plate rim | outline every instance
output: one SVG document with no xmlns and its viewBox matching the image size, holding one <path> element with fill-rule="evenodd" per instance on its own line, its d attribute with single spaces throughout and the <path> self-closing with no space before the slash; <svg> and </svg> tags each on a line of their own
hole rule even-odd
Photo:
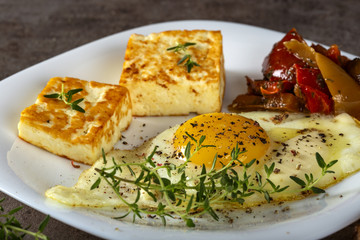
<svg viewBox="0 0 360 240">
<path fill-rule="evenodd" d="M 125 35 L 137 31 L 157 27 L 161 28 L 168 25 L 187 24 L 191 25 L 195 23 L 199 24 L 203 23 L 213 25 L 227 25 L 240 26 L 263 31 L 267 31 L 278 34 L 283 34 L 280 32 L 256 26 L 240 23 L 215 20 L 175 20 L 173 21 L 159 22 L 121 31 L 84 44 L 64 52 L 26 68 L 12 75 L 7 77 L 0 81 L 0 87 L 10 83 L 11 79 L 27 72 L 32 69 L 37 68 L 56 60 L 67 54 L 76 52 L 91 45 L 100 44 L 108 39 L 111 39 L 119 35 Z M 48 214 L 47 209 L 53 207 L 46 204 L 46 199 L 43 195 L 41 198 L 45 201 L 46 208 L 41 208 L 41 203 L 38 205 L 30 205 L 28 201 L 19 197 L 17 194 L 1 187 L 0 183 L 0 190 L 15 199 L 45 214 Z M 360 209 L 357 209 L 357 211 L 353 211 L 353 216 L 340 226 L 335 227 L 330 231 L 319 231 L 316 237 L 323 237 L 333 233 L 356 220 L 360 214 Z M 228 233 L 231 238 L 231 233 L 237 233 L 235 237 L 239 237 L 239 231 L 234 230 L 229 233 L 226 231 L 216 230 L 218 231 L 205 231 L 204 237 L 208 238 L 219 233 Z M 81 223 L 80 226 L 76 225 L 74 227 L 99 237 L 104 237 L 103 235 L 99 235 L 99 232 L 91 229 L 89 231 L 88 227 Z M 66 208 L 53 216 L 52 217 L 68 225 L 68 221 L 64 221 L 62 217 L 64 211 L 67 212 Z M 258 237 L 257 233 L 254 236 L 252 231 L 248 232 L 242 232 L 246 238 Z M 317 218 L 319 221 L 327 218 L 327 213 L 322 213 Z M 279 234 L 279 232 L 278 226 L 270 230 L 274 235 Z M 360 203 L 360 197 L 358 193 L 351 200 Z M 159 230 L 159 229 L 154 232 L 163 231 L 172 233 L 174 229 Z M 279 239 L 285 238 L 290 236 L 295 237 L 291 235 L 280 234 Z M 340 216 L 343 209 L 342 207 L 340 212 L 339 209 L 334 209 Z M 33 189 L 33 196 L 39 195 Z M 0 152 L 4 151 L 4 147 L 0 147 Z M 110 238 L 115 236 L 112 234 L 107 236 Z M 346 207 L 347 211 L 351 210 L 347 205 Z M 186 237 L 191 236 L 187 233 L 185 233 Z M 306 237 L 310 239 L 312 236 L 307 235 Z M 6 154 L 10 149 L 5 149 Z M 139 225 L 134 225 L 136 230 Z M 269 229 L 265 229 L 266 233 Z M 15 138 L 18 136 L 15 133 Z M 69 214 L 73 216 L 73 213 Z M 190 27 L 189 29 L 194 29 Z"/>
</svg>

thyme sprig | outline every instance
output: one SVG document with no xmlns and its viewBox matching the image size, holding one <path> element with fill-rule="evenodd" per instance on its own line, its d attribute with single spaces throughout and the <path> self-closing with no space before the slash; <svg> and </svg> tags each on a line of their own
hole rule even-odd
<svg viewBox="0 0 360 240">
<path fill-rule="evenodd" d="M 44 97 L 49 98 L 58 99 L 63 101 L 63 102 L 71 107 L 71 109 L 84 113 L 86 111 L 78 105 L 78 104 L 84 100 L 84 98 L 80 98 L 72 102 L 71 103 L 73 95 L 77 93 L 82 91 L 84 89 L 78 88 L 80 89 L 74 89 L 70 90 L 67 92 L 64 91 L 64 84 L 62 84 L 60 93 L 56 93 L 44 95 Z"/>
<path fill-rule="evenodd" d="M 183 44 L 179 44 L 173 47 L 167 48 L 168 51 L 180 52 L 181 51 L 186 51 L 186 48 L 189 46 L 197 45 L 195 44 L 197 43 L 187 42 Z"/>
<path fill-rule="evenodd" d="M 240 161 L 239 157 L 242 153 L 237 145 L 231 152 L 231 161 L 226 165 L 222 163 L 222 168 L 218 170 L 215 169 L 215 165 L 218 160 L 215 154 L 212 166 L 208 171 L 203 164 L 200 175 L 191 177 L 186 175 L 185 168 L 195 154 L 203 148 L 215 146 L 211 145 L 203 145 L 206 136 L 202 136 L 199 140 L 194 139 L 192 136 L 186 133 L 195 144 L 188 143 L 185 149 L 184 154 L 186 159 L 184 163 L 178 166 L 171 164 L 157 166 L 152 160 L 157 150 L 156 146 L 150 155 L 144 158 L 144 161 L 139 163 L 118 163 L 112 158 L 113 167 L 105 167 L 108 161 L 103 151 L 103 160 L 104 166 L 102 169 L 96 169 L 100 176 L 92 185 L 91 189 L 97 188 L 103 179 L 111 187 L 124 204 L 128 205 L 128 212 L 116 219 L 121 219 L 133 213 L 133 221 L 145 215 L 156 215 L 161 218 L 164 225 L 166 225 L 166 218 L 176 215 L 183 219 L 188 227 L 195 227 L 193 218 L 204 214 L 208 214 L 215 220 L 219 220 L 219 217 L 214 210 L 214 206 L 230 202 L 243 204 L 246 198 L 252 195 L 256 192 L 263 194 L 266 201 L 270 203 L 272 194 L 281 192 L 286 190 L 289 186 L 282 187 L 273 183 L 270 178 L 275 168 L 275 162 L 268 166 L 264 164 L 265 180 L 257 170 L 254 177 L 248 173 L 248 169 L 255 163 L 255 159 L 245 164 Z M 318 179 L 314 180 L 312 174 L 305 176 L 307 183 L 297 177 L 290 178 L 303 187 L 302 191 L 306 190 L 315 193 L 322 193 L 324 190 L 314 186 L 320 179 L 328 173 L 334 173 L 328 169 L 335 164 L 337 160 L 332 161 L 327 165 L 320 154 L 316 153 L 316 159 L 318 164 L 322 170 L 322 174 Z M 134 185 L 137 193 L 134 202 L 128 202 L 122 195 L 120 191 L 120 182 L 124 182 Z M 146 192 L 152 199 L 157 204 L 157 208 L 142 208 L 138 205 L 141 190 Z M 124 168 L 129 170 L 134 179 L 126 179 L 119 177 Z M 176 182 L 171 182 L 169 179 L 174 171 L 181 174 L 180 179 Z M 165 169 L 169 178 L 161 177 L 158 172 Z M 141 171 L 136 175 L 132 167 L 140 167 Z M 237 169 L 237 165 L 242 166 L 242 172 Z"/>
<path fill-rule="evenodd" d="M 3 213 L 4 209 L 2 205 L 1 204 L 5 199 L 6 198 L 2 198 L 1 200 L 0 198 L 0 213 L 1 211 L 0 217 L 1 221 L 0 222 L 0 239 L 23 239 L 26 235 L 31 236 L 38 240 L 39 239 L 48 239 L 48 238 L 43 232 L 50 218 L 49 215 L 42 221 L 38 228 L 38 232 L 33 232 L 29 230 L 28 231 L 29 227 L 24 228 L 19 221 L 15 218 L 14 214 L 21 210 L 22 208 L 21 206 L 13 209 L 6 213 Z"/>
<path fill-rule="evenodd" d="M 196 45 L 196 43 L 189 42 L 185 42 L 187 43 L 177 45 L 166 49 L 168 50 L 166 51 L 183 52 L 184 54 L 184 56 L 178 61 L 177 65 L 184 63 L 184 65 L 187 69 L 187 72 L 190 73 L 193 67 L 196 66 L 200 66 L 199 64 L 192 60 L 191 55 L 186 52 L 186 48 L 190 46 Z"/>
<path fill-rule="evenodd" d="M 327 165 L 326 163 L 322 157 L 317 151 L 316 154 L 316 158 L 318 166 L 322 169 L 321 176 L 320 176 L 316 179 L 314 179 L 314 177 L 312 173 L 308 174 L 306 173 L 304 174 L 305 180 L 305 181 L 296 176 L 290 176 L 291 179 L 296 183 L 301 186 L 301 190 L 304 191 L 311 191 L 314 193 L 322 193 L 326 192 L 321 188 L 315 187 L 316 183 L 318 183 L 320 179 L 326 175 L 328 173 L 334 173 L 334 171 L 328 169 L 338 162 L 338 160 L 334 160 L 330 162 Z"/>
<path fill-rule="evenodd" d="M 152 160 L 157 150 L 157 146 L 141 163 L 117 163 L 113 157 L 112 161 L 113 165 L 109 167 L 105 167 L 108 160 L 103 152 L 103 159 L 104 167 L 96 170 L 100 175 L 90 189 L 96 189 L 103 180 L 108 184 L 123 203 L 128 206 L 128 210 L 126 214 L 117 218 L 123 218 L 133 212 L 133 222 L 138 218 L 142 218 L 142 215 L 156 215 L 161 218 L 164 225 L 166 225 L 166 218 L 176 215 L 183 219 L 188 227 L 194 227 L 195 225 L 192 218 L 205 214 L 209 214 L 214 220 L 220 220 L 214 209 L 215 205 L 232 202 L 241 204 L 245 202 L 245 198 L 250 196 L 257 192 L 263 194 L 266 201 L 271 202 L 271 194 L 284 191 L 288 186 L 282 187 L 273 183 L 269 178 L 273 172 L 275 165 L 274 163 L 269 167 L 265 165 L 266 178 L 264 182 L 261 175 L 257 172 L 255 177 L 248 173 L 248 169 L 255 163 L 255 159 L 244 165 L 238 158 L 242 153 L 237 145 L 231 152 L 231 160 L 226 164 L 221 163 L 223 168 L 216 170 L 215 165 L 218 160 L 215 154 L 211 169 L 207 170 L 203 164 L 200 174 L 192 177 L 187 175 L 185 169 L 187 165 L 191 160 L 195 153 L 206 147 L 214 147 L 211 145 L 203 145 L 206 136 L 202 136 L 198 141 L 190 135 L 186 133 L 195 144 L 188 143 L 185 149 L 184 154 L 186 159 L 184 163 L 178 166 L 172 164 L 156 165 Z M 135 185 L 136 197 L 134 202 L 129 202 L 121 195 L 120 186 L 121 182 Z M 157 208 L 142 208 L 138 205 L 141 191 L 145 191 L 152 199 L 157 204 Z M 133 178 L 131 179 L 125 179 L 120 177 L 124 169 L 128 169 Z M 172 173 L 180 174 L 180 179 L 176 182 L 171 182 L 169 179 Z M 162 177 L 159 172 L 165 170 L 169 178 Z M 136 175 L 132 167 L 137 167 L 142 170 Z M 242 172 L 238 172 L 237 166 L 242 166 Z"/>
</svg>

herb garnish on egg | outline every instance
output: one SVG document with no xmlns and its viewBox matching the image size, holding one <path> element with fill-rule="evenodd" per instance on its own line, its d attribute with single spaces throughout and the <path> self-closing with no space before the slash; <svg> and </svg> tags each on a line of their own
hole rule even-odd
<svg viewBox="0 0 360 240">
<path fill-rule="evenodd" d="M 270 203 L 272 193 L 284 191 L 289 186 L 281 187 L 273 183 L 269 178 L 273 171 L 275 166 L 274 162 L 270 167 L 263 165 L 267 176 L 265 181 L 262 180 L 262 176 L 256 172 L 257 180 L 257 184 L 246 171 L 254 164 L 255 159 L 245 164 L 239 160 L 239 156 L 244 153 L 240 151 L 238 144 L 231 152 L 231 160 L 219 170 L 215 169 L 217 158 L 216 154 L 211 168 L 208 172 L 204 164 L 203 166 L 200 175 L 189 179 L 185 172 L 185 168 L 193 156 L 204 147 L 212 147 L 201 145 L 205 138 L 203 135 L 198 141 L 188 135 L 196 144 L 195 148 L 192 152 L 190 143 L 188 143 L 185 152 L 186 161 L 182 165 L 178 166 L 172 164 L 166 165 L 156 166 L 152 160 L 157 148 L 155 147 L 153 151 L 149 156 L 145 157 L 143 162 L 130 164 L 126 163 L 118 164 L 113 159 L 114 165 L 108 168 L 96 169 L 100 176 L 96 182 L 92 185 L 91 189 L 97 188 L 102 180 L 105 180 L 111 187 L 122 201 L 127 205 L 129 209 L 127 213 L 119 218 L 125 217 L 132 212 L 134 222 L 137 217 L 142 218 L 142 214 L 158 215 L 162 220 L 164 225 L 166 225 L 166 221 L 165 217 L 172 217 L 172 213 L 180 216 L 186 223 L 187 227 L 195 227 L 192 217 L 196 217 L 207 213 L 217 221 L 219 218 L 212 206 L 226 202 L 244 203 L 244 198 L 250 196 L 256 192 L 263 193 L 266 200 Z M 137 197 L 133 203 L 128 202 L 122 196 L 119 186 L 121 182 L 131 183 L 137 186 Z M 147 209 L 141 208 L 136 204 L 140 198 L 140 190 L 145 191 L 155 202 L 159 201 L 157 209 Z M 160 177 L 158 173 L 159 169 L 165 169 L 170 177 L 172 171 L 176 171 L 181 174 L 180 182 L 172 183 L 169 179 Z M 135 179 L 125 179 L 115 176 L 124 170 L 122 168 L 127 168 Z M 136 176 L 131 166 L 140 166 L 142 171 Z M 165 205 L 160 201 L 154 192 L 161 192 L 161 198 L 165 200 Z M 243 167 L 243 171 L 240 175 L 234 168 L 239 165 Z M 198 183 L 194 186 L 189 185 L 190 181 Z M 191 190 L 196 192 L 191 195 L 186 192 Z M 108 161 L 103 154 L 104 165 Z M 271 188 L 264 188 L 269 184 Z"/>
<path fill-rule="evenodd" d="M 299 178 L 295 176 L 290 176 L 291 179 L 295 182 L 302 187 L 303 191 L 308 191 L 310 190 L 315 193 L 322 193 L 326 192 L 321 188 L 315 187 L 315 185 L 320 179 L 321 178 L 314 179 L 313 175 L 312 173 L 308 174 L 306 173 L 304 174 L 306 181 L 306 182 Z M 318 153 L 316 153 L 316 159 L 319 166 L 321 167 L 322 171 L 321 176 L 323 176 L 328 173 L 335 173 L 334 171 L 328 170 L 328 169 L 338 162 L 336 161 L 338 160 L 334 160 L 327 164 L 325 162 L 321 155 Z"/>
<path fill-rule="evenodd" d="M 256 163 L 255 157 L 250 161 L 243 157 L 246 151 L 241 151 L 238 144 L 231 150 L 230 157 L 226 164 L 222 163 L 220 169 L 217 164 L 219 161 L 218 154 L 214 155 L 211 165 L 207 167 L 203 164 L 199 175 L 193 176 L 188 176 L 185 170 L 199 152 L 207 149 L 216 148 L 214 145 L 203 145 L 206 140 L 204 135 L 200 136 L 199 140 L 196 139 L 187 132 L 185 133 L 189 140 L 184 151 L 185 159 L 184 163 L 178 166 L 171 164 L 156 165 L 152 160 L 157 150 L 156 146 L 149 156 L 144 156 L 144 161 L 137 163 L 118 163 L 112 158 L 113 165 L 109 167 L 105 166 L 108 161 L 103 153 L 103 159 L 104 167 L 95 169 L 101 175 L 94 183 L 90 189 L 94 189 L 99 186 L 101 181 L 105 181 L 128 208 L 128 213 L 116 219 L 124 218 L 133 212 L 133 221 L 147 215 L 155 215 L 161 218 L 164 225 L 166 225 L 166 217 L 171 217 L 178 216 L 185 221 L 188 227 L 195 227 L 193 219 L 204 214 L 208 214 L 215 220 L 219 220 L 218 214 L 214 211 L 214 207 L 226 203 L 234 203 L 243 204 L 246 198 L 257 192 L 262 194 L 267 202 L 271 201 L 271 195 L 277 193 L 285 191 L 289 186 L 276 185 L 269 177 L 275 172 L 275 162 L 268 166 L 264 164 L 265 175 L 261 175 L 259 172 L 255 171 L 255 176 L 251 175 L 248 170 Z M 318 152 L 316 155 L 317 162 L 322 171 L 322 175 L 318 178 L 314 180 L 313 175 L 304 174 L 307 183 L 298 177 L 292 176 L 290 178 L 302 187 L 299 189 L 292 189 L 291 191 L 320 193 L 325 192 L 322 188 L 313 187 L 325 174 L 333 172 L 328 169 L 338 161 L 334 160 L 327 165 Z M 121 182 L 125 182 L 135 185 L 136 192 L 137 196 L 134 202 L 128 202 L 123 196 L 119 187 Z M 147 208 L 139 207 L 138 202 L 142 191 L 146 192 L 154 202 L 158 202 L 157 208 L 151 207 Z M 180 174 L 179 182 L 173 182 L 158 173 L 165 170 L 169 178 L 173 174 Z M 118 177 L 122 171 L 126 171 L 127 168 L 131 173 L 132 179 Z M 136 175 L 132 167 L 140 167 L 141 171 Z"/>
</svg>

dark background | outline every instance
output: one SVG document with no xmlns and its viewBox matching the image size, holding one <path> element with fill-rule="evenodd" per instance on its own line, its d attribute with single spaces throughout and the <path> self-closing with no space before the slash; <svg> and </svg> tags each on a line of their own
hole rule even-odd
<svg viewBox="0 0 360 240">
<path fill-rule="evenodd" d="M 0 80 L 17 72 L 49 58 L 84 44 L 111 34 L 136 27 L 160 22 L 178 20 L 205 19 L 228 21 L 248 24 L 287 33 L 294 26 L 304 38 L 328 45 L 337 43 L 341 50 L 360 56 L 360 0 L 320 0 L 316 1 L 264 0 L 225 0 L 221 1 L 209 0 L 165 0 L 161 1 L 151 0 L 109 0 L 105 1 L 97 0 L 60 0 L 56 1 L 44 0 L 0 0 Z M 44 232 L 52 239 L 99 239 L 56 220 L 52 218 Z M 25 206 L 17 216 L 24 226 L 34 225 L 31 229 L 35 229 L 45 216 L 37 211 Z M 358 235 L 357 230 L 357 222 L 325 239 L 357 239 Z M 3 207 L 8 210 L 23 204 L 0 192 L 0 198 L 6 197 Z"/>
</svg>

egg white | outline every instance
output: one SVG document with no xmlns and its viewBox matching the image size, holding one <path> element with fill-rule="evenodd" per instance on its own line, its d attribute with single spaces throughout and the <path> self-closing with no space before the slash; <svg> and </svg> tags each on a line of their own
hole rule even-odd
<svg viewBox="0 0 360 240">
<path fill-rule="evenodd" d="M 290 179 L 290 175 L 304 179 L 304 174 L 312 173 L 316 179 L 321 175 L 321 169 L 317 164 L 315 157 L 317 151 L 327 163 L 335 159 L 339 161 L 331 169 L 336 173 L 325 175 L 316 186 L 320 188 L 326 188 L 360 169 L 360 130 L 359 125 L 353 118 L 346 114 L 342 114 L 335 117 L 314 114 L 310 115 L 300 114 L 290 114 L 280 122 L 273 121 L 274 117 L 279 116 L 279 113 L 265 112 L 248 112 L 240 115 L 258 121 L 270 138 L 270 147 L 266 154 L 249 169 L 249 173 L 254 177 L 256 171 L 265 177 L 264 164 L 270 166 L 274 161 L 276 170 L 270 178 L 276 185 L 289 186 L 286 191 L 272 195 L 274 201 L 282 201 L 303 198 L 300 187 Z M 72 187 L 56 186 L 46 191 L 46 196 L 64 204 L 72 206 L 99 208 L 105 207 L 110 208 L 121 208 L 126 206 L 113 191 L 106 182 L 102 181 L 97 189 L 89 190 L 100 175 L 94 170 L 104 167 L 104 159 L 99 159 L 92 167 L 82 173 L 77 183 Z M 179 124 L 166 130 L 136 149 L 130 150 L 113 150 L 106 155 L 107 161 L 106 167 L 113 165 L 112 158 L 117 163 L 128 162 L 140 162 L 153 151 L 154 147 L 159 146 L 153 158 L 154 163 L 158 165 L 172 163 L 179 166 L 184 161 L 178 155 L 174 154 L 175 150 L 172 144 L 174 134 Z M 242 208 L 255 206 L 265 202 L 262 194 L 255 194 L 246 199 L 245 204 L 236 206 L 232 205 L 217 206 L 217 209 Z M 123 197 L 130 202 L 134 201 L 136 197 L 134 186 L 123 182 L 120 188 Z M 159 203 L 153 201 L 150 196 L 143 192 L 138 203 L 140 207 L 156 207 Z M 185 171 L 190 178 L 199 173 L 201 167 L 190 163 Z M 177 182 L 180 176 L 174 171 L 170 178 L 171 182 Z M 129 171 L 123 170 L 121 177 L 133 179 Z M 161 177 L 169 178 L 167 171 L 160 172 Z M 133 167 L 136 174 L 140 170 Z"/>
</svg>

